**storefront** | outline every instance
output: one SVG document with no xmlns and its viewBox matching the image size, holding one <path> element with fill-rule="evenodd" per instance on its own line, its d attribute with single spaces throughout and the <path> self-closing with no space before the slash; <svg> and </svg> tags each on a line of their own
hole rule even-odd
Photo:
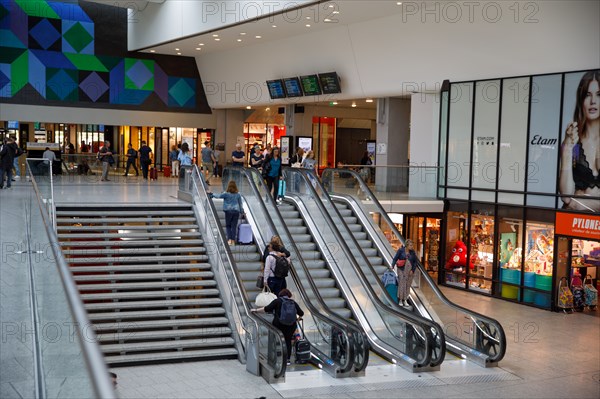
<svg viewBox="0 0 600 399">
<path fill-rule="evenodd" d="M 600 189 L 585 176 L 598 176 L 597 166 L 585 161 L 600 157 L 589 143 L 600 136 L 597 125 L 588 123 L 600 116 L 586 95 L 600 76 L 599 70 L 451 83 L 441 94 L 440 145 L 439 161 L 441 166 L 438 195 L 446 201 L 442 233 L 442 272 L 438 281 L 444 285 L 546 309 L 556 309 L 558 283 L 563 276 L 570 280 L 578 272 L 584 277 L 589 274 L 596 285 L 596 269 L 600 253 L 599 232 L 583 235 L 580 229 L 566 229 L 570 222 L 561 222 L 563 217 L 569 221 L 594 219 L 600 210 Z M 574 122 L 578 122 L 579 134 L 573 135 Z"/>
</svg>

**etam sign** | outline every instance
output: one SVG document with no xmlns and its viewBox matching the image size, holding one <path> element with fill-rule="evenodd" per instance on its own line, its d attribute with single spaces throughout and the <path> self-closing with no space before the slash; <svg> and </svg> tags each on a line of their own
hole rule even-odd
<svg viewBox="0 0 600 399">
<path fill-rule="evenodd" d="M 600 216 L 581 214 L 566 213 L 562 212 L 556 212 L 556 227 L 555 234 L 578 237 L 596 240 L 600 240 Z"/>
</svg>

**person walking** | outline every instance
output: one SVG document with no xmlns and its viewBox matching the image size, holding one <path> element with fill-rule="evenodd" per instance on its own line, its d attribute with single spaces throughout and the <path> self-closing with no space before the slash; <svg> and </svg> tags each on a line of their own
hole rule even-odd
<svg viewBox="0 0 600 399">
<path fill-rule="evenodd" d="M 139 150 L 140 160 L 141 170 L 142 168 L 143 179 L 148 180 L 148 172 L 152 161 L 151 157 L 152 153 L 152 149 L 148 146 L 147 147 L 146 141 L 142 141 L 142 145 Z"/>
<path fill-rule="evenodd" d="M 273 198 L 276 199 L 278 195 L 279 186 L 279 182 L 282 172 L 281 162 L 280 151 L 278 147 L 274 147 L 271 154 L 264 159 L 263 164 L 263 169 L 262 174 L 266 181 L 269 192 L 272 193 Z"/>
<path fill-rule="evenodd" d="M 132 165 L 136 173 L 136 176 L 139 176 L 139 171 L 136 165 L 137 160 L 138 156 L 138 152 L 134 149 L 131 143 L 129 143 L 128 146 L 128 150 L 126 154 L 127 156 L 126 168 L 125 172 L 123 176 L 128 176 L 128 172 L 130 168 Z"/>
<path fill-rule="evenodd" d="M 178 159 L 179 151 L 178 147 L 176 145 L 172 145 L 170 153 L 169 151 L 169 159 L 171 163 L 172 168 L 172 172 L 171 177 L 175 178 L 180 176 L 179 175 L 179 163 Z"/>
<path fill-rule="evenodd" d="M 0 189 L 4 188 L 4 183 L 5 175 L 7 181 L 6 188 L 10 189 L 11 187 L 13 171 L 13 164 L 16 153 L 13 147 L 14 141 L 15 140 L 10 136 L 0 148 Z"/>
<path fill-rule="evenodd" d="M 412 240 L 408 239 L 405 242 L 405 246 L 401 246 L 398 250 L 392 261 L 392 267 L 396 267 L 398 278 L 398 294 L 399 304 L 402 306 L 408 306 L 408 296 L 410 292 L 410 289 L 417 265 L 417 256 L 414 250 L 414 245 Z"/>
<path fill-rule="evenodd" d="M 113 154 L 110 148 L 110 143 L 108 140 L 104 142 L 104 146 L 101 148 L 98 154 L 98 158 L 102 164 L 102 172 L 101 181 L 110 181 L 108 178 L 110 166 L 114 164 Z"/>
<path fill-rule="evenodd" d="M 287 289 L 283 289 L 279 294 L 278 298 L 274 299 L 271 303 L 263 308 L 251 309 L 252 312 L 259 312 L 274 313 L 274 316 L 272 324 L 282 332 L 284 336 L 287 350 L 287 365 L 291 364 L 290 362 L 292 350 L 292 342 L 298 319 L 304 317 L 304 312 L 292 298 L 292 293 Z"/>
<path fill-rule="evenodd" d="M 210 185 L 210 179 L 214 172 L 215 162 L 216 164 L 216 159 L 214 155 L 214 151 L 212 150 L 211 145 L 209 141 L 204 142 L 205 147 L 201 150 L 202 166 L 203 172 L 205 176 L 206 185 Z"/>
<path fill-rule="evenodd" d="M 240 196 L 237 186 L 234 180 L 230 180 L 227 187 L 226 191 L 220 194 L 216 194 L 208 193 L 213 198 L 222 198 L 224 201 L 223 206 L 223 210 L 225 214 L 226 228 L 226 233 L 229 245 L 234 245 L 236 240 L 238 223 L 239 217 L 243 210 L 241 194 Z"/>
</svg>

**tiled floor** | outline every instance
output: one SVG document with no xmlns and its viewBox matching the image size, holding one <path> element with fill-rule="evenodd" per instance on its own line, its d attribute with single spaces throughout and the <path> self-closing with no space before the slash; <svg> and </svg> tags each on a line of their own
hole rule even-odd
<svg viewBox="0 0 600 399">
<path fill-rule="evenodd" d="M 498 319 L 504 327 L 509 342 L 506 356 L 499 368 L 483 369 L 462 360 L 453 360 L 451 355 L 438 372 L 411 374 L 398 367 L 378 364 L 368 368 L 365 377 L 334 380 L 319 369 L 288 374 L 286 383 L 269 385 L 263 379 L 245 372 L 245 366 L 236 361 L 197 362 L 114 369 L 119 375 L 118 395 L 122 398 L 254 398 L 262 396 L 273 398 L 285 397 L 388 398 L 410 397 L 479 398 L 599 398 L 600 391 L 600 317 L 586 313 L 566 314 L 553 313 L 500 300 L 451 289 L 443 289 L 450 299 L 464 306 Z M 33 392 L 32 378 L 27 371 L 31 369 L 31 355 L 29 347 L 21 348 L 22 342 L 5 332 L 6 323 L 29 319 L 27 304 L 27 280 L 19 262 L 5 262 L 6 244 L 22 242 L 22 201 L 30 192 L 23 181 L 8 191 L 0 190 L 0 238 L 3 254 L 0 270 L 0 318 L 3 326 L 0 344 L 0 397 L 31 397 Z M 139 203 L 176 201 L 177 179 L 161 179 L 149 182 L 135 177 L 112 176 L 110 182 L 100 182 L 93 176 L 84 179 L 66 176 L 55 183 L 56 202 L 130 202 Z"/>
</svg>

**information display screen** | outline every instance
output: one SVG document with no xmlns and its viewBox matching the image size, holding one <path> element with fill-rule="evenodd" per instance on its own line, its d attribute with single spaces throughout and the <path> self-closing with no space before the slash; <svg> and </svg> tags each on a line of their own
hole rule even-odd
<svg viewBox="0 0 600 399">
<path fill-rule="evenodd" d="M 294 78 L 287 78 L 283 79 L 284 83 L 285 90 L 287 95 L 287 97 L 299 97 L 303 96 L 302 88 L 300 82 L 300 80 L 296 77 L 292 77 Z"/>
<path fill-rule="evenodd" d="M 286 94 L 284 88 L 283 81 L 281 80 L 272 80 L 266 82 L 268 87 L 269 93 L 271 99 L 279 99 L 286 98 Z"/>
<path fill-rule="evenodd" d="M 8 121 L 8 129 L 19 129 L 19 122 L 17 121 Z"/>
<path fill-rule="evenodd" d="M 310 96 L 319 95 L 322 93 L 321 88 L 319 84 L 319 79 L 317 75 L 309 75 L 305 76 L 301 76 L 300 79 L 305 96 Z"/>
<path fill-rule="evenodd" d="M 323 94 L 333 94 L 341 92 L 341 88 L 338 76 L 336 72 L 327 73 L 319 74 L 319 78 L 322 88 Z"/>
</svg>

